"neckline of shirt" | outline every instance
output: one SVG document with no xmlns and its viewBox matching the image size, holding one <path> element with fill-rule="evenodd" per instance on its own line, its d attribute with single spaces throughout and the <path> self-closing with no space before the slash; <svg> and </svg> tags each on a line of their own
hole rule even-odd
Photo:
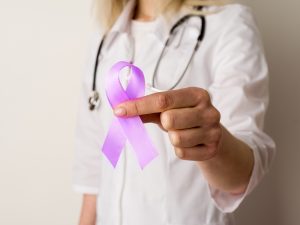
<svg viewBox="0 0 300 225">
<path fill-rule="evenodd" d="M 131 20 L 131 30 L 132 34 L 138 33 L 142 32 L 147 33 L 155 32 L 157 26 L 159 21 L 158 17 L 157 19 L 150 21 L 145 21 Z"/>
</svg>

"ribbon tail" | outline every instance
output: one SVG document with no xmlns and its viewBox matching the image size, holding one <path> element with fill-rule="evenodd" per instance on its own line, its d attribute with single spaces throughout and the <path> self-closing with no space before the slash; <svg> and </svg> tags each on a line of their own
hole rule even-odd
<svg viewBox="0 0 300 225">
<path fill-rule="evenodd" d="M 122 128 L 121 127 L 119 122 L 117 118 L 114 118 L 112 122 L 107 135 L 105 139 L 104 143 L 102 147 L 102 151 L 104 154 L 114 167 L 116 167 L 116 165 L 120 157 L 123 147 L 124 148 L 126 141 L 126 137 Z"/>
<path fill-rule="evenodd" d="M 118 119 L 123 129 L 123 130 L 134 150 L 138 159 L 140 166 L 142 169 L 151 161 L 155 158 L 158 154 L 149 137 L 143 123 L 140 118 L 141 117 L 136 116 L 134 117 L 130 117 L 125 119 L 119 117 Z"/>
</svg>

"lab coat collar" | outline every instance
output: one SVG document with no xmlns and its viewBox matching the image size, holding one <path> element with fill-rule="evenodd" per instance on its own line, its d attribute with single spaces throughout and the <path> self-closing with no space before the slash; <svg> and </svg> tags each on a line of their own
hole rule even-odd
<svg viewBox="0 0 300 225">
<path fill-rule="evenodd" d="M 121 33 L 130 32 L 130 23 L 132 19 L 136 4 L 136 0 L 129 0 L 126 4 L 122 12 L 112 27 L 110 31 L 113 32 L 117 32 Z M 183 8 L 171 18 L 168 19 L 163 16 L 159 16 L 157 25 L 154 31 L 154 35 L 155 35 L 162 41 L 163 41 L 167 38 L 169 31 L 174 24 L 182 17 L 187 14 L 188 14 L 188 9 L 187 11 L 185 7 L 181 7 Z"/>
</svg>

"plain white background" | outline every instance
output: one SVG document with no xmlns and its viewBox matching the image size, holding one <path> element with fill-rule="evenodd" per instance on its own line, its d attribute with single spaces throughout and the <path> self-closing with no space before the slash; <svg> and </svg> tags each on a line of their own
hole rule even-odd
<svg viewBox="0 0 300 225">
<path fill-rule="evenodd" d="M 90 1 L 50 0 L 0 1 L 0 147 L 0 224 L 11 225 L 71 225 L 77 223 L 81 199 L 79 195 L 74 193 L 71 188 L 71 172 L 73 156 L 73 141 L 79 91 L 91 23 L 89 18 L 91 5 Z M 300 87 L 300 59 L 300 28 L 299 0 L 276 1 L 272 0 L 247 1 L 253 7 L 262 35 L 270 68 L 270 82 L 271 100 L 266 125 L 267 132 L 276 140 L 278 152 L 270 174 L 246 201 L 237 212 L 238 225 L 300 225 L 300 176 L 300 120 Z"/>
</svg>

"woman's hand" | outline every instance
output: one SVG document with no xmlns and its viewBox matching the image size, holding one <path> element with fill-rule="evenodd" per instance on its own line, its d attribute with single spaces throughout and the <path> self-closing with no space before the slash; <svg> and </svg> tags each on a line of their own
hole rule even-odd
<svg viewBox="0 0 300 225">
<path fill-rule="evenodd" d="M 117 116 L 140 116 L 144 122 L 154 122 L 160 125 L 164 130 L 168 132 L 170 140 L 175 150 L 177 156 L 182 159 L 200 161 L 209 159 L 215 156 L 219 150 L 220 143 L 222 135 L 222 127 L 220 124 L 220 114 L 216 108 L 211 104 L 210 97 L 207 91 L 200 88 L 192 87 L 182 89 L 163 92 L 152 94 L 135 100 L 120 104 L 114 111 Z"/>
<path fill-rule="evenodd" d="M 95 225 L 96 223 L 96 211 L 97 195 L 89 194 L 84 194 L 83 197 L 81 212 L 79 221 L 79 225 Z"/>
<path fill-rule="evenodd" d="M 193 160 L 197 162 L 204 176 L 210 185 L 220 190 L 234 194 L 238 194 L 242 193 L 246 190 L 252 171 L 254 163 L 254 158 L 252 150 L 247 144 L 236 138 L 220 124 L 220 114 L 216 108 L 212 105 L 208 92 L 200 88 L 193 87 L 152 94 L 138 99 L 122 103 L 114 109 L 114 113 L 118 116 L 128 117 L 133 116 L 140 116 L 144 122 L 152 122 L 156 123 L 169 134 L 170 140 L 174 147 L 177 156 L 182 159 Z"/>
</svg>

